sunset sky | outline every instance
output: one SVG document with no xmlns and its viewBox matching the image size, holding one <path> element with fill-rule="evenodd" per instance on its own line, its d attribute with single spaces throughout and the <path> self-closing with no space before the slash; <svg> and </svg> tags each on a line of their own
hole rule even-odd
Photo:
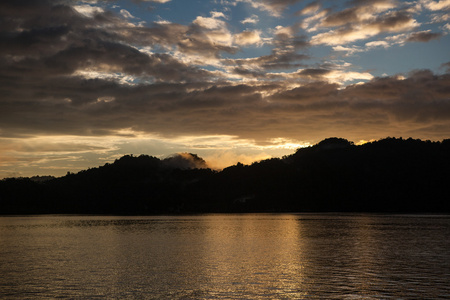
<svg viewBox="0 0 450 300">
<path fill-rule="evenodd" d="M 284 0 L 157 0 L 91 1 L 1 0 L 0 8 L 0 178 L 39 175 L 59 176 L 111 162 L 125 154 L 146 154 L 162 158 L 177 152 L 192 152 L 202 157 L 214 168 L 222 168 L 240 161 L 244 163 L 293 153 L 299 147 L 314 144 L 328 137 L 343 137 L 358 144 L 368 140 L 395 137 L 441 140 L 450 137 L 450 0 L 419 0 L 401 1 L 379 0 L 322 1 Z"/>
</svg>

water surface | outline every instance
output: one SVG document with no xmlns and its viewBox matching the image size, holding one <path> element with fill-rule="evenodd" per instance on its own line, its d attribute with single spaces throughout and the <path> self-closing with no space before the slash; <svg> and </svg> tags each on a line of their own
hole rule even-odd
<svg viewBox="0 0 450 300">
<path fill-rule="evenodd" d="M 253 214 L 241 215 L 164 216 L 136 217 L 96 216 L 32 216 L 0 217 L 0 299 L 94 298 L 139 299 L 145 298 L 174 299 L 359 299 L 439 299 L 450 298 L 450 216 L 295 214 Z"/>
</svg>

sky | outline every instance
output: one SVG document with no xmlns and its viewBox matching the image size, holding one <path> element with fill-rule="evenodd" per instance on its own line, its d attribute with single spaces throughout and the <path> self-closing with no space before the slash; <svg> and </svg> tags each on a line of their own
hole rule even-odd
<svg viewBox="0 0 450 300">
<path fill-rule="evenodd" d="M 435 141 L 450 138 L 450 0 L 351 0 L 347 1 L 309 0 L 83 0 L 1 0 L 0 8 L 0 178 L 40 175 L 59 176 L 111 162 L 126 154 L 145 154 L 161 158 L 182 152 L 194 153 L 205 159 L 210 167 L 219 169 L 240 162 L 246 164 L 259 160 L 291 154 L 298 148 L 315 144 L 328 137 L 345 138 L 357 144 L 389 137 L 416 138 Z"/>
</svg>

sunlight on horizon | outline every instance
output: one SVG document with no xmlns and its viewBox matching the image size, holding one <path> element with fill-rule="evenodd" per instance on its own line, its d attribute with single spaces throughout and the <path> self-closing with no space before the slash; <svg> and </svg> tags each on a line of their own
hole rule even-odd
<svg viewBox="0 0 450 300">
<path fill-rule="evenodd" d="M 131 154 L 138 156 L 142 154 L 157 157 L 161 159 L 173 154 L 187 152 L 196 154 L 205 160 L 209 167 L 218 170 L 240 163 L 247 164 L 271 158 L 292 154 L 299 148 L 311 146 L 309 142 L 304 142 L 282 138 L 270 139 L 261 143 L 248 139 L 241 139 L 235 136 L 219 135 L 164 137 L 148 134 L 130 129 L 120 129 L 114 135 L 93 137 L 89 136 L 76 136 L 64 135 L 40 136 L 24 138 L 0 138 L 2 145 L 0 149 L 0 178 L 13 177 L 25 177 L 50 175 L 55 176 L 62 176 L 69 172 L 76 172 L 110 163 L 124 155 Z M 14 166 L 14 171 L 9 170 L 10 166 Z"/>
</svg>

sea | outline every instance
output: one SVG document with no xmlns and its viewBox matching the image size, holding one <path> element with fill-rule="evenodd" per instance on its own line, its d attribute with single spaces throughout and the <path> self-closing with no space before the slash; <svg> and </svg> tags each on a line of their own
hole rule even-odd
<svg viewBox="0 0 450 300">
<path fill-rule="evenodd" d="M 96 216 L 72 215 L 0 216 L 0 299 L 450 299 L 450 215 L 328 214 L 208 214 L 175 216 Z"/>
</svg>

